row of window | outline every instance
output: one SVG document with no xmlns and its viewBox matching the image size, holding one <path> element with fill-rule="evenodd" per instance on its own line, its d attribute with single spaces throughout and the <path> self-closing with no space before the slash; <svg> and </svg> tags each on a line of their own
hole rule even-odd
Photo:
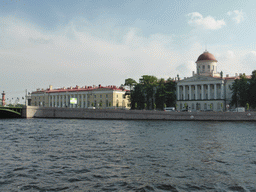
<svg viewBox="0 0 256 192">
<path fill-rule="evenodd" d="M 205 89 L 208 90 L 208 86 L 206 86 Z M 187 86 L 187 90 L 189 90 L 189 86 Z M 201 90 L 201 86 L 199 86 L 199 90 Z M 181 90 L 183 90 L 183 86 L 182 85 Z M 220 87 L 218 87 L 216 88 L 220 90 Z M 194 89 L 195 91 L 195 87 L 194 85 Z M 185 87 L 185 89 L 186 89 L 186 88 Z"/>
<path fill-rule="evenodd" d="M 205 71 L 205 65 L 202 65 L 202 70 Z M 208 69 L 210 70 L 210 65 L 208 65 Z M 214 70 L 214 64 L 212 67 L 212 70 Z M 200 69 L 200 66 L 199 67 Z"/>
<path fill-rule="evenodd" d="M 214 108 L 214 103 L 208 104 L 207 106 L 207 103 L 204 103 L 201 107 L 201 104 L 199 103 L 192 103 L 191 107 L 184 103 L 183 106 L 181 103 L 180 106 L 181 111 L 183 109 L 189 109 L 196 110 L 194 109 L 199 110 L 206 110 L 208 109 L 213 110 Z M 217 110 L 220 110 L 221 108 L 221 103 L 217 103 Z"/>
<path fill-rule="evenodd" d="M 72 106 L 68 101 L 67 105 L 66 102 L 52 102 L 54 103 L 50 103 L 50 107 L 57 107 L 57 106 L 61 107 L 65 107 Z M 101 100 L 98 104 L 96 100 L 93 102 L 87 101 L 87 107 L 101 107 L 103 106 L 103 102 Z M 112 105 L 110 104 L 112 103 L 107 100 L 105 102 L 105 106 L 107 107 L 111 107 Z M 44 101 L 43 104 L 39 102 L 40 103 L 35 102 L 35 106 L 39 105 L 40 106 L 44 106 Z M 119 102 L 120 101 L 116 100 L 116 107 L 119 107 Z M 86 102 L 84 100 L 83 105 L 84 106 L 86 106 Z M 123 100 L 123 106 L 122 104 L 123 108 L 125 106 L 125 102 Z M 81 103 L 80 101 L 79 106 L 82 106 L 82 102 Z"/>
<path fill-rule="evenodd" d="M 70 95 L 72 96 L 67 96 L 68 98 L 69 99 L 74 97 L 75 99 L 77 96 L 77 95 Z M 82 95 L 78 95 L 79 98 L 82 99 L 82 96 L 83 96 L 84 100 L 86 97 L 86 95 Z M 88 94 L 87 96 L 88 100 L 92 95 L 93 94 Z M 60 96 L 54 96 L 49 98 L 51 99 L 51 98 L 55 99 L 55 97 L 59 98 L 58 97 Z M 101 94 L 100 93 L 99 98 L 102 98 L 103 95 Z M 98 95 L 94 94 L 93 97 L 96 98 L 97 96 Z M 106 94 L 105 97 L 108 98 L 108 94 Z M 66 98 L 65 94 L 64 96 L 63 96 L 65 100 Z M 116 98 L 118 98 L 118 94 L 117 93 Z M 40 100 L 40 96 L 39 95 L 38 100 Z M 37 100 L 37 97 L 35 97 L 35 100 Z M 42 99 L 44 99 L 43 96 Z M 124 97 L 125 99 L 125 94 Z M 61 95 L 60 97 L 62 97 Z"/>
</svg>

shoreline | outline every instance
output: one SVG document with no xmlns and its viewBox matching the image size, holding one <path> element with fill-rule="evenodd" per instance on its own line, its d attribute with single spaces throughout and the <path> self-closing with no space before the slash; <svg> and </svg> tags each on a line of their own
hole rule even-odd
<svg viewBox="0 0 256 192">
<path fill-rule="evenodd" d="M 58 108 L 42 107 L 28 106 L 22 110 L 22 118 L 49 118 L 72 119 L 87 119 L 110 120 L 154 120 L 177 121 L 256 121 L 256 112 L 171 112 L 148 110 L 131 110 L 109 109 L 96 109 L 74 108 Z"/>
</svg>

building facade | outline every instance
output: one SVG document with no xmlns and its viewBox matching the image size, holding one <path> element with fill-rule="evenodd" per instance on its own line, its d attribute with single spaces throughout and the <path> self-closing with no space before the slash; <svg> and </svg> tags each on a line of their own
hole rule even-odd
<svg viewBox="0 0 256 192">
<path fill-rule="evenodd" d="M 90 86 L 80 87 L 78 86 L 74 87 L 53 89 L 51 85 L 47 90 L 41 89 L 37 89 L 37 91 L 31 93 L 31 106 L 57 107 L 81 108 L 93 108 L 91 107 L 100 108 L 130 108 L 130 104 L 128 98 L 125 94 L 126 90 L 119 88 L 115 86 L 108 86 L 104 87 L 100 85 L 98 86 Z M 72 100 L 76 100 L 76 104 L 72 104 Z"/>
<path fill-rule="evenodd" d="M 194 111 L 198 110 L 211 111 L 220 111 L 227 110 L 231 101 L 232 94 L 231 87 L 235 79 L 239 78 L 238 74 L 234 77 L 229 77 L 229 75 L 223 76 L 222 71 L 220 74 L 217 70 L 217 61 L 213 55 L 206 51 L 199 56 L 196 62 L 196 74 L 193 70 L 192 77 L 182 79 L 177 81 L 177 110 L 181 111 L 185 110 Z"/>
</svg>

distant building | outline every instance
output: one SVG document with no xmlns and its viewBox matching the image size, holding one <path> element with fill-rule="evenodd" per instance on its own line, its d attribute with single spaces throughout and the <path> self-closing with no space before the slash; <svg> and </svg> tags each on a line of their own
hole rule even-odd
<svg viewBox="0 0 256 192">
<path fill-rule="evenodd" d="M 197 66 L 196 68 L 197 72 L 195 73 L 193 70 L 192 77 L 185 78 L 177 81 L 177 110 L 181 111 L 184 110 L 189 110 L 193 111 L 200 110 L 210 110 L 217 111 L 226 110 L 230 103 L 231 102 L 232 92 L 230 88 L 235 80 L 239 77 L 237 73 L 235 77 L 229 77 L 229 75 L 223 76 L 222 71 L 220 74 L 217 70 L 217 61 L 214 56 L 210 53 L 206 51 L 198 57 L 196 62 Z"/>
<path fill-rule="evenodd" d="M 115 86 L 108 86 L 104 87 L 100 85 L 98 86 L 92 86 L 78 87 L 80 86 L 73 87 L 53 89 L 51 85 L 47 90 L 42 89 L 38 89 L 31 93 L 31 106 L 57 107 L 81 108 L 87 108 L 91 107 L 100 108 L 131 108 L 128 100 L 128 96 L 125 96 L 126 89 L 119 88 Z"/>
</svg>

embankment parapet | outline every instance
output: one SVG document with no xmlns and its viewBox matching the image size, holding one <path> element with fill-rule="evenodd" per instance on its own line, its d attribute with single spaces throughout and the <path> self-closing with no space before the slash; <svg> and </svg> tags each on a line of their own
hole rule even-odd
<svg viewBox="0 0 256 192">
<path fill-rule="evenodd" d="M 256 112 L 243 112 L 239 113 L 235 112 L 190 112 L 192 113 L 184 112 L 170 112 L 158 111 L 136 110 L 130 110 L 98 109 L 93 109 L 71 108 L 53 108 L 43 107 L 27 106 L 22 113 L 23 118 L 63 118 L 86 119 L 107 119 L 112 120 L 110 119 L 137 120 L 193 120 L 206 121 L 210 120 L 215 121 L 256 121 Z"/>
</svg>

